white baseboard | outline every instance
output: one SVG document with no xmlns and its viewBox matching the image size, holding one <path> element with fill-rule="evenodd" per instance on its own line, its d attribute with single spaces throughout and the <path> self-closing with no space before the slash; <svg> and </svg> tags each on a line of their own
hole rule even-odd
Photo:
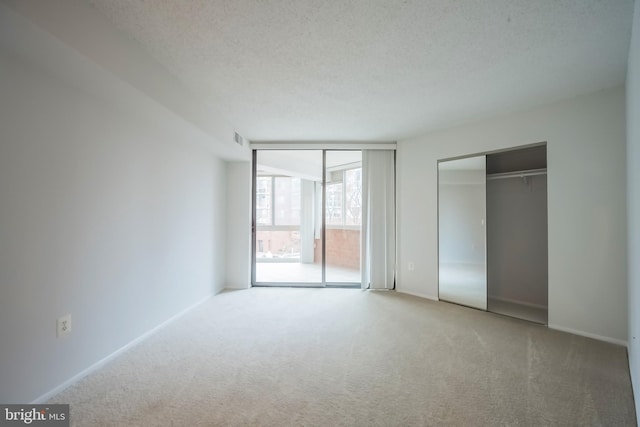
<svg viewBox="0 0 640 427">
<path fill-rule="evenodd" d="M 232 284 L 227 284 L 224 289 L 235 290 L 241 290 L 250 289 L 251 287 L 250 283 L 244 284 L 230 283 Z"/>
<path fill-rule="evenodd" d="M 31 402 L 31 404 L 44 404 L 53 397 L 64 390 L 88 375 L 102 367 L 132 347 L 141 342 L 156 332 L 205 302 L 211 298 L 216 294 L 212 294 L 182 310 L 140 336 L 134 339 L 122 347 L 75 375 L 49 391 L 40 396 Z"/>
<path fill-rule="evenodd" d="M 563 327 L 558 325 L 548 324 L 548 328 L 556 330 L 590 338 L 626 347 L 628 347 L 628 342 L 625 340 L 618 339 L 596 334 L 586 332 L 570 328 Z M 410 295 L 435 301 L 439 301 L 438 297 L 434 297 L 429 295 L 423 294 L 397 289 L 397 292 L 404 293 Z"/>
<path fill-rule="evenodd" d="M 414 296 L 431 300 L 435 301 L 439 301 L 439 299 L 440 298 L 429 295 L 414 292 L 402 290 L 403 289 L 396 289 L 397 292 L 406 294 Z"/>
<path fill-rule="evenodd" d="M 502 302 L 510 303 L 533 308 L 547 310 L 547 306 L 536 304 L 518 300 L 507 298 L 488 296 L 488 299 L 491 300 L 491 299 Z"/>
<path fill-rule="evenodd" d="M 552 329 L 573 334 L 606 342 L 623 346 L 628 348 L 628 342 L 625 340 L 618 339 L 600 335 L 586 332 L 570 328 L 568 328 L 552 324 L 549 324 L 548 327 Z"/>
</svg>

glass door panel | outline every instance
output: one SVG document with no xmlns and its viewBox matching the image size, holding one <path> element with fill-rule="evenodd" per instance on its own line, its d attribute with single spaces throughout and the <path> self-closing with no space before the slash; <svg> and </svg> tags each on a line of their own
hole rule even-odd
<svg viewBox="0 0 640 427">
<path fill-rule="evenodd" d="M 326 184 L 325 223 L 326 227 L 325 234 L 325 257 L 326 281 L 328 285 L 334 284 L 351 285 L 359 286 L 361 282 L 361 264 L 360 260 L 362 199 L 362 155 L 361 150 L 355 151 L 326 151 L 326 169 L 325 174 Z"/>
<path fill-rule="evenodd" d="M 322 150 L 259 150 L 256 155 L 255 234 L 255 284 L 322 285 L 321 236 L 317 205 L 321 202 L 322 162 Z"/>
<path fill-rule="evenodd" d="M 484 155 L 470 158 L 439 162 L 438 167 L 438 219 L 439 299 L 485 310 L 487 306 L 486 232 L 485 220 L 486 216 L 486 160 Z"/>
</svg>

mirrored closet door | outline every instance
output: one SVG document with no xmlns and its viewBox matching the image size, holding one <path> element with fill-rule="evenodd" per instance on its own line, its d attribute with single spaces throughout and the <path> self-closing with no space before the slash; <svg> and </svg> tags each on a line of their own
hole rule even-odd
<svg viewBox="0 0 640 427">
<path fill-rule="evenodd" d="M 486 238 L 485 218 L 486 214 L 486 160 L 484 155 L 462 159 L 443 161 L 438 164 L 438 212 L 439 234 L 439 299 L 485 310 L 487 309 Z"/>
</svg>

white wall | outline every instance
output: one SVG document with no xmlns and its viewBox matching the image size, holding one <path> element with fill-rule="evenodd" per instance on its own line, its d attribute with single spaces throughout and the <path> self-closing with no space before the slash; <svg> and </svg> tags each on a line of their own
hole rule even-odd
<svg viewBox="0 0 640 427">
<path fill-rule="evenodd" d="M 640 420 L 640 121 L 640 1 L 636 0 L 635 7 L 633 30 L 629 56 L 626 86 L 627 114 L 627 167 L 628 224 L 629 296 L 628 301 L 629 305 L 629 358 L 632 382 L 635 390 L 636 412 Z"/>
<path fill-rule="evenodd" d="M 547 141 L 548 158 L 549 308 L 549 323 L 553 327 L 623 343 L 627 342 L 627 292 L 626 255 L 625 114 L 624 89 L 619 87 L 561 102 L 399 142 L 397 155 L 398 195 L 398 290 L 430 298 L 437 298 L 437 160 Z M 415 270 L 408 271 L 408 262 L 415 262 Z"/>
<path fill-rule="evenodd" d="M 35 400 L 179 312 L 223 289 L 225 257 L 226 189 L 225 164 L 202 147 L 199 132 L 144 95 L 28 23 L 0 5 L 0 209 L 0 403 L 22 403 Z M 55 338 L 55 318 L 68 313 L 72 315 L 72 334 L 66 338 Z M 69 74 L 83 78 L 77 82 L 63 78 L 65 65 Z M 63 73 L 51 73 L 49 64 Z"/>
<path fill-rule="evenodd" d="M 227 232 L 226 278 L 225 283 L 227 288 L 246 289 L 250 287 L 251 257 L 251 162 L 227 162 L 227 222 L 226 226 Z"/>
</svg>

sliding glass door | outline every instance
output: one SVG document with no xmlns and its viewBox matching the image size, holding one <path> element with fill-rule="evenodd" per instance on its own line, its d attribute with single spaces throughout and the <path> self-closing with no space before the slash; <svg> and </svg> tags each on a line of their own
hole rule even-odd
<svg viewBox="0 0 640 427">
<path fill-rule="evenodd" d="M 323 153 L 319 150 L 300 151 L 280 150 L 261 150 L 256 152 L 255 201 L 254 265 L 255 275 L 254 283 L 273 284 L 310 284 L 321 285 L 323 281 L 322 275 L 320 225 L 315 207 L 321 200 L 322 165 Z"/>
<path fill-rule="evenodd" d="M 360 240 L 362 189 L 361 151 L 295 150 L 255 150 L 254 155 L 254 216 L 252 285 L 257 286 L 347 286 L 360 287 Z"/>
<path fill-rule="evenodd" d="M 325 241 L 325 252 L 326 280 L 327 284 L 361 284 L 361 256 L 360 252 L 361 240 L 362 212 L 362 151 L 326 151 L 326 166 Z"/>
</svg>

